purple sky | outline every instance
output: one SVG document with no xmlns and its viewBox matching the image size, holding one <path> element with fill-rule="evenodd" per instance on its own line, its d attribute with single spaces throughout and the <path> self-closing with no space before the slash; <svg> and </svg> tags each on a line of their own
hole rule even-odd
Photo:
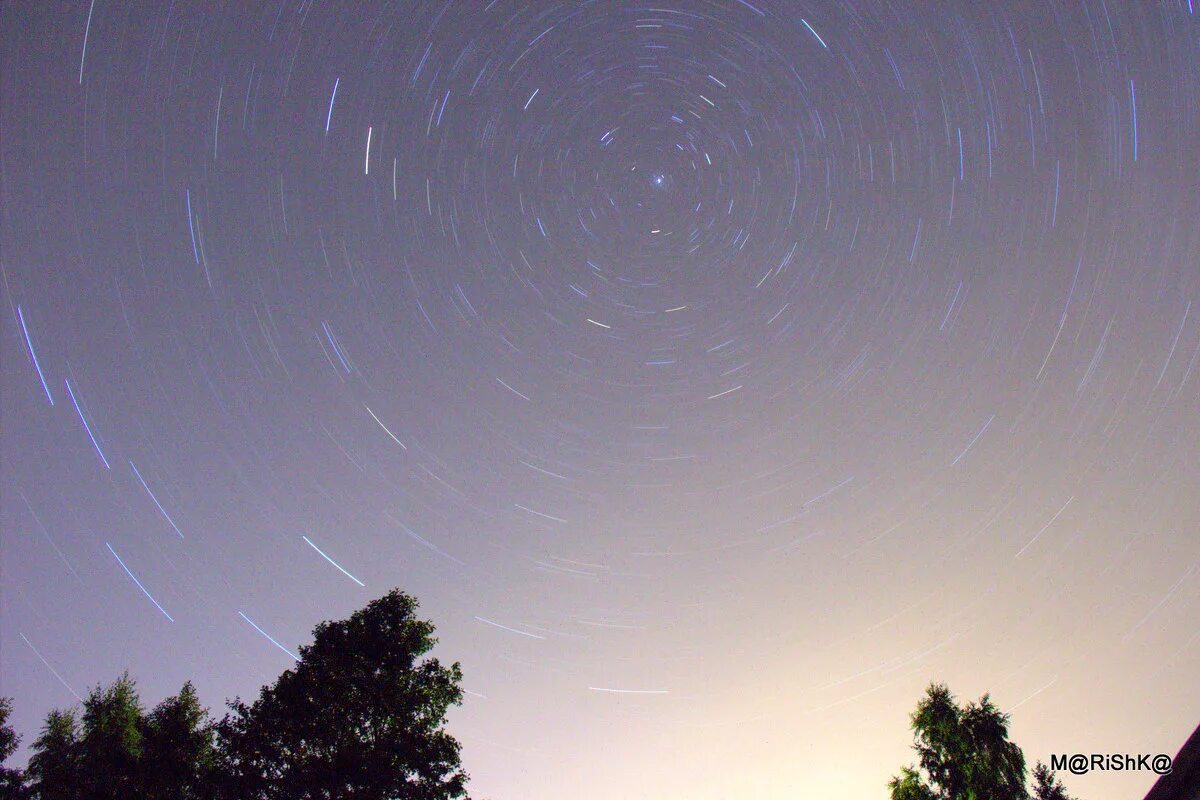
<svg viewBox="0 0 1200 800">
<path fill-rule="evenodd" d="M 16 697 L 15 723 L 31 740 L 44 714 L 129 668 L 152 703 L 191 677 L 213 709 L 277 676 L 318 620 L 342 617 L 396 585 L 416 595 L 440 632 L 439 656 L 462 662 L 468 697 L 452 718 L 475 795 L 490 798 L 884 798 L 884 782 L 911 758 L 907 716 L 929 680 L 945 680 L 964 698 L 991 690 L 1031 761 L 1060 752 L 1174 753 L 1200 717 L 1200 96 L 1200 19 L 1188 0 L 1049 0 L 1021 3 L 688 2 L 118 3 L 6 2 L 0 10 L 0 258 L 3 328 L 0 693 Z M 1141 796 L 1156 776 L 1135 771 L 1067 777 L 1072 793 L 1093 800 Z"/>
</svg>

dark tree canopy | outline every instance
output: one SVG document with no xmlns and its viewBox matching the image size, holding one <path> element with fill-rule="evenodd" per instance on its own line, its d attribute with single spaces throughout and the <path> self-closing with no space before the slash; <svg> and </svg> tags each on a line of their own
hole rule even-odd
<svg viewBox="0 0 1200 800">
<path fill-rule="evenodd" d="M 47 717 L 39 737 L 35 741 L 27 772 L 32 784 L 33 795 L 41 800 L 70 800 L 79 781 L 80 765 L 80 750 L 78 724 L 74 711 L 52 710 Z"/>
<path fill-rule="evenodd" d="M 1008 715 L 1000 711 L 986 694 L 979 701 L 960 706 L 946 685 L 934 684 L 927 689 L 911 718 L 918 765 L 903 768 L 888 784 L 891 800 L 1029 800 L 1031 794 L 1026 788 L 1026 763 L 1021 748 L 1008 739 Z M 1035 800 L 1070 800 L 1053 772 L 1039 762 L 1033 774 Z"/>
<path fill-rule="evenodd" d="M 205 784 L 216 767 L 213 728 L 190 683 L 185 684 L 179 695 L 167 698 L 147 715 L 143 709 L 134 682 L 125 674 L 107 688 L 96 687 L 83 702 L 81 715 L 74 710 L 56 710 L 49 712 L 39 737 L 34 742 L 26 776 L 29 796 L 38 800 L 112 800 L 135 797 L 151 800 L 190 800 L 211 795 Z"/>
<path fill-rule="evenodd" d="M 141 796 L 149 800 L 191 800 L 212 795 L 210 787 L 218 767 L 218 755 L 215 745 L 215 728 L 201 704 L 191 682 L 186 682 L 178 694 L 159 703 L 142 723 L 143 751 L 140 777 Z"/>
<path fill-rule="evenodd" d="M 1035 800 L 1074 800 L 1067 793 L 1065 787 L 1057 778 L 1052 770 L 1043 763 L 1038 762 L 1033 773 L 1034 781 L 1034 790 L 1032 796 Z"/>
<path fill-rule="evenodd" d="M 415 618 L 416 600 L 394 590 L 343 621 L 322 623 L 315 628 L 313 644 L 300 648 L 300 661 L 269 687 L 264 687 L 252 706 L 236 701 L 218 729 L 222 748 L 227 756 L 233 793 L 240 798 L 352 798 L 356 800 L 429 800 L 464 797 L 466 777 L 459 764 L 459 743 L 443 730 L 448 708 L 462 701 L 460 665 L 443 666 L 434 658 L 421 659 L 435 644 L 433 624 Z"/>
<path fill-rule="evenodd" d="M 427 655 L 436 642 L 433 624 L 416 618 L 417 601 L 402 592 L 393 591 L 342 621 L 321 623 L 314 630 L 314 643 L 300 648 L 301 659 L 249 705 L 236 700 L 223 720 L 213 723 L 190 682 L 148 712 L 144 710 L 134 682 L 125 674 L 107 688 L 98 686 L 84 699 L 81 710 L 51 710 L 35 742 L 26 772 L 6 769 L 0 775 L 0 800 L 125 800 L 447 800 L 464 797 L 467 777 L 459 762 L 460 744 L 444 730 L 448 708 L 462 701 L 460 665 L 446 667 Z M 0 761 L 13 753 L 19 740 L 7 723 L 11 702 L 0 698 Z"/>
<path fill-rule="evenodd" d="M 7 698 L 0 698 L 0 800 L 20 797 L 23 776 L 20 770 L 4 767 L 3 763 L 15 752 L 20 742 L 20 737 L 7 722 L 12 710 L 11 701 Z"/>
<path fill-rule="evenodd" d="M 125 673 L 107 689 L 96 687 L 83 702 L 82 735 L 79 744 L 80 776 L 78 800 L 117 800 L 134 796 L 139 788 L 137 777 L 143 748 L 143 710 L 133 681 Z"/>
</svg>

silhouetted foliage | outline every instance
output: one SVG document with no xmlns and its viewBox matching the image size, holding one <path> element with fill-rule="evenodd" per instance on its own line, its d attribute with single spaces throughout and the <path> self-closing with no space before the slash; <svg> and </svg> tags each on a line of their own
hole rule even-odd
<svg viewBox="0 0 1200 800">
<path fill-rule="evenodd" d="M 106 689 L 97 686 L 83 702 L 82 733 L 79 743 L 78 799 L 83 800 L 118 800 L 134 796 L 140 788 L 138 778 L 143 746 L 143 710 L 133 680 L 125 673 Z"/>
<path fill-rule="evenodd" d="M 35 740 L 26 775 L 31 782 L 32 796 L 44 800 L 69 800 L 74 797 L 75 787 L 79 784 L 80 762 L 80 749 L 78 723 L 74 711 L 52 710 L 47 717 L 39 737 Z"/>
<path fill-rule="evenodd" d="M 287 798 L 351 798 L 365 800 L 458 798 L 465 796 L 466 775 L 459 766 L 459 743 L 442 730 L 448 708 L 462 701 L 460 665 L 444 667 L 435 659 L 420 660 L 435 644 L 433 624 L 415 618 L 416 600 L 395 590 L 343 621 L 317 625 L 312 645 L 300 648 L 301 660 L 269 687 L 264 687 L 252 706 L 236 701 L 218 728 L 230 783 L 223 788 L 226 794 L 243 800 L 271 800 Z"/>
<path fill-rule="evenodd" d="M 6 767 L 2 765 L 16 750 L 20 742 L 20 737 L 7 722 L 12 710 L 12 704 L 10 698 L 0 698 L 0 797 L 4 800 L 16 800 L 23 795 L 23 775 L 20 770 Z"/>
<path fill-rule="evenodd" d="M 1029 800 L 1032 794 L 1025 788 L 1026 764 L 1022 750 L 1008 738 L 1008 715 L 1000 711 L 986 694 L 979 701 L 960 706 L 946 685 L 937 684 L 929 686 L 911 718 L 918 765 L 903 768 L 888 784 L 891 800 Z M 1039 762 L 1034 772 L 1034 796 L 1038 800 L 1071 800 L 1051 770 Z"/>
<path fill-rule="evenodd" d="M 215 744 L 215 727 L 206 709 L 201 706 L 193 685 L 187 681 L 178 694 L 159 703 L 143 721 L 143 742 L 142 767 L 140 772 L 141 796 L 149 800 L 198 800 L 212 795 L 212 785 L 219 767 L 218 754 Z"/>
<path fill-rule="evenodd" d="M 212 721 L 190 682 L 146 713 L 127 673 L 107 688 L 97 686 L 77 709 L 50 711 L 34 744 L 26 773 L 6 768 L 0 775 L 0 800 L 288 800 L 449 800 L 466 796 L 459 743 L 443 730 L 448 709 L 462 700 L 460 665 L 442 666 L 436 658 L 425 658 L 436 642 L 433 624 L 416 618 L 417 601 L 394 590 L 344 620 L 317 625 L 312 645 L 300 647 L 301 659 L 250 705 L 235 700 L 223 721 Z M 0 762 L 15 751 L 20 739 L 7 724 L 11 702 L 0 698 Z"/>
<path fill-rule="evenodd" d="M 1039 761 L 1036 766 L 1033 773 L 1034 781 L 1034 789 L 1033 796 L 1034 800 L 1074 800 L 1067 793 L 1064 786 L 1056 777 L 1054 772 L 1043 763 Z"/>
</svg>

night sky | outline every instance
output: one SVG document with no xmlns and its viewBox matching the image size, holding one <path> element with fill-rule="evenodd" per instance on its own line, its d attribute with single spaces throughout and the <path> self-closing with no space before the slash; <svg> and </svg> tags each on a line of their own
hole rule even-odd
<svg viewBox="0 0 1200 800">
<path fill-rule="evenodd" d="M 886 779 L 912 760 L 907 716 L 931 679 L 969 698 L 991 690 L 1030 760 L 1073 752 L 1174 753 L 1200 718 L 1200 12 L 1189 0 L 1040 0 L 978 3 L 754 2 L 135 2 L 10 2 L 3 4 L 0 157 L 3 312 L 2 694 L 16 697 L 15 723 L 31 742 L 45 712 L 130 669 L 150 703 L 192 678 L 213 710 L 275 678 L 318 620 L 343 617 L 396 585 L 417 596 L 440 633 L 439 657 L 462 662 L 468 696 L 451 719 L 476 796 L 504 799 L 884 797 Z M 1086 800 L 1141 796 L 1156 776 L 1136 772 L 1066 778 Z"/>
</svg>

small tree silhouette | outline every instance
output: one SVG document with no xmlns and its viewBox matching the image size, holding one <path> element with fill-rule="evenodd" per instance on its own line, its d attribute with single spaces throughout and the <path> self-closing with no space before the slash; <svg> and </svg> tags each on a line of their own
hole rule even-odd
<svg viewBox="0 0 1200 800">
<path fill-rule="evenodd" d="M 0 797 L 4 800 L 19 798 L 23 788 L 23 773 L 18 769 L 4 767 L 3 763 L 15 752 L 20 742 L 20 737 L 8 723 L 8 719 L 12 709 L 12 704 L 10 698 L 0 698 Z"/>
<path fill-rule="evenodd" d="M 1022 750 L 1008 738 L 1008 715 L 1000 711 L 986 693 L 979 701 L 960 706 L 945 684 L 930 684 L 911 718 L 918 764 L 906 767 L 888 783 L 891 800 L 1029 800 L 1032 794 L 1025 788 L 1026 764 Z M 1035 768 L 1033 797 L 1037 800 L 1071 800 L 1051 770 L 1039 762 Z"/>
</svg>

